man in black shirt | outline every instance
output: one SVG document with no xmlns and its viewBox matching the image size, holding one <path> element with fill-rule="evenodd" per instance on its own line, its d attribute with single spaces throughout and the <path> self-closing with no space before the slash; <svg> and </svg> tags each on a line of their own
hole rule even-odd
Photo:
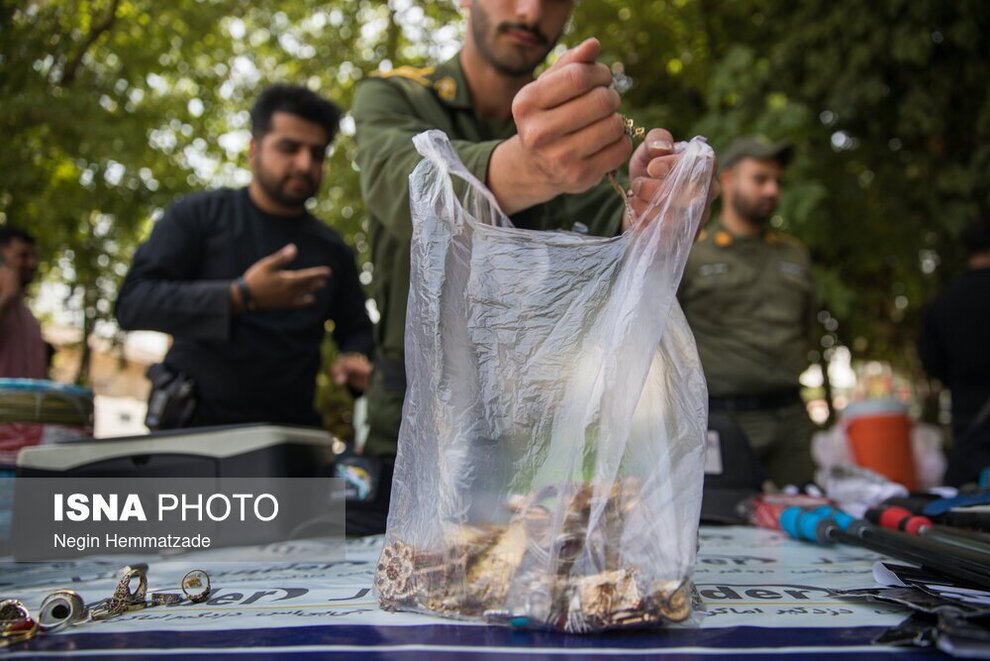
<svg viewBox="0 0 990 661">
<path fill-rule="evenodd" d="M 929 376 L 938 379 L 951 390 L 953 443 L 944 482 L 957 486 L 977 479 L 982 469 L 990 466 L 990 344 L 988 340 L 990 329 L 990 218 L 969 226 L 963 233 L 962 241 L 967 254 L 967 270 L 960 279 L 941 292 L 925 313 L 918 353 Z"/>
<path fill-rule="evenodd" d="M 352 253 L 338 234 L 305 211 L 305 204 L 317 191 L 323 175 L 326 150 L 336 133 L 341 112 L 335 105 L 302 87 L 278 85 L 267 88 L 252 107 L 251 184 L 244 190 L 223 189 L 189 196 L 170 207 L 155 227 L 149 240 L 138 249 L 115 306 L 118 323 L 126 330 L 155 330 L 173 334 L 174 342 L 164 360 L 166 380 L 175 374 L 191 382 L 195 401 L 191 414 L 161 427 L 268 422 L 317 426 L 321 421 L 313 405 L 320 344 L 329 320 L 342 356 L 332 368 L 334 380 L 355 390 L 365 390 L 370 372 L 371 328 Z"/>
</svg>

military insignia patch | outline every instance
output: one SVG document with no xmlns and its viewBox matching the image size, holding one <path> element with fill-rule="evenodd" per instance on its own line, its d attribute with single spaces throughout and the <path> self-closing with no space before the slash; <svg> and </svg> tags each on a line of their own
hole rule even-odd
<svg viewBox="0 0 990 661">
<path fill-rule="evenodd" d="M 454 78 L 450 76 L 446 76 L 434 82 L 433 86 L 442 100 L 449 102 L 452 101 L 456 97 L 457 89 L 457 84 Z"/>
<path fill-rule="evenodd" d="M 402 66 L 388 71 L 378 71 L 371 75 L 383 78 L 400 77 L 412 80 L 424 86 L 428 86 L 430 82 L 427 76 L 433 73 L 434 69 L 433 67 L 418 68 L 409 66 Z"/>
</svg>

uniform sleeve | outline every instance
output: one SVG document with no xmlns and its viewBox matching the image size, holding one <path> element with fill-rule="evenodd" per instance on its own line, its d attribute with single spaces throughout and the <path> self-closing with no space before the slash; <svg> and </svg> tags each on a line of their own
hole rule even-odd
<svg viewBox="0 0 990 661">
<path fill-rule="evenodd" d="M 203 255 L 202 231 L 193 209 L 181 203 L 170 208 L 156 225 L 149 240 L 138 248 L 115 305 L 115 316 L 123 330 L 154 330 L 195 339 L 222 340 L 229 338 L 231 322 L 230 283 L 226 280 L 195 280 Z"/>
<path fill-rule="evenodd" d="M 357 352 L 372 357 L 373 339 L 372 324 L 368 315 L 365 300 L 365 296 L 358 279 L 353 253 L 345 248 L 342 252 L 343 257 L 334 268 L 333 277 L 337 280 L 335 293 L 330 312 L 334 325 L 333 337 L 341 353 Z"/>
<path fill-rule="evenodd" d="M 420 108 L 400 86 L 418 84 L 372 78 L 361 84 L 356 93 L 352 114 L 356 123 L 357 160 L 362 195 L 369 211 L 385 226 L 386 230 L 401 239 L 409 240 L 412 233 L 408 177 L 421 159 L 412 142 L 414 136 L 429 129 L 444 128 L 428 118 L 425 104 Z M 464 140 L 453 140 L 452 145 L 467 168 L 481 181 L 487 181 L 487 172 L 491 155 L 501 140 L 474 142 Z M 423 95 L 432 93 L 423 89 Z"/>
<path fill-rule="evenodd" d="M 624 201 L 617 194 L 607 181 L 603 180 L 596 186 L 579 196 L 581 201 L 579 213 L 574 214 L 574 219 L 584 223 L 589 229 L 589 233 L 596 236 L 607 237 L 617 236 L 621 230 L 621 223 L 625 208 Z"/>
</svg>

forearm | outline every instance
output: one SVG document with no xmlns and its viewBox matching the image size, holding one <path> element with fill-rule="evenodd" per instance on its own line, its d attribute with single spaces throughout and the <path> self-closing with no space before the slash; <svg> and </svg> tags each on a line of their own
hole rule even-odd
<svg viewBox="0 0 990 661">
<path fill-rule="evenodd" d="M 518 212 L 548 201 L 562 191 L 556 189 L 542 173 L 533 171 L 531 159 L 527 155 L 518 136 L 514 136 L 498 145 L 492 152 L 485 183 L 495 196 L 502 211 L 510 216 Z"/>
<path fill-rule="evenodd" d="M 359 325 L 349 328 L 344 331 L 334 333 L 334 338 L 338 345 L 340 353 L 357 353 L 362 354 L 370 358 L 373 353 L 373 337 L 371 324 L 368 321 L 367 325 Z"/>
<path fill-rule="evenodd" d="M 229 338 L 231 318 L 243 304 L 231 282 L 226 280 L 185 282 L 143 280 L 124 284 L 116 306 L 116 316 L 121 327 L 125 330 L 153 330 L 195 339 L 222 340 Z"/>
</svg>

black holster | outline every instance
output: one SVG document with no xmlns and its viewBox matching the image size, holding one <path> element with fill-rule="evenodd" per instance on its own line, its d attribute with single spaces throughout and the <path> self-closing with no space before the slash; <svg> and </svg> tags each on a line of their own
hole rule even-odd
<svg viewBox="0 0 990 661">
<path fill-rule="evenodd" d="M 149 398 L 145 424 L 151 430 L 162 430 L 186 427 L 192 420 L 196 406 L 195 383 L 191 378 L 180 372 L 174 372 L 162 362 L 149 366 L 146 375 L 153 385 Z"/>
</svg>

